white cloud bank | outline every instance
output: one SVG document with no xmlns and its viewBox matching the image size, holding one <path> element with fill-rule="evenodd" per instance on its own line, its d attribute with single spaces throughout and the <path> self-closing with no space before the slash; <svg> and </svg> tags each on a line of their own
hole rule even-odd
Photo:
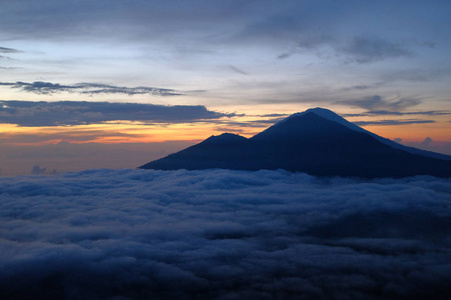
<svg viewBox="0 0 451 300">
<path fill-rule="evenodd" d="M 262 171 L 254 172 L 219 170 L 194 171 L 113 170 L 92 170 L 51 176 L 31 176 L 0 178 L 0 293 L 3 298 L 88 299 L 117 297 L 121 299 L 151 298 L 250 299 L 262 299 L 299 297 L 316 298 L 394 298 L 425 297 L 436 298 L 451 293 L 451 180 L 423 176 L 397 180 L 385 179 L 366 181 L 338 178 L 324 179 L 281 171 Z"/>
</svg>

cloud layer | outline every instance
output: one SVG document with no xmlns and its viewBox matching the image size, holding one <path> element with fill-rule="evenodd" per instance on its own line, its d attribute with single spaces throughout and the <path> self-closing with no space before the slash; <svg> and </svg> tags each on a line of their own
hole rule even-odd
<svg viewBox="0 0 451 300">
<path fill-rule="evenodd" d="M 95 94 L 125 94 L 130 96 L 135 95 L 148 94 L 162 96 L 173 96 L 182 95 L 182 93 L 172 89 L 168 89 L 142 86 L 138 87 L 128 87 L 97 83 L 89 83 L 85 82 L 72 85 L 65 85 L 56 83 L 37 81 L 31 83 L 18 81 L 20 82 L 0 82 L 0 86 L 6 86 L 12 88 L 19 89 L 23 91 L 39 94 L 51 94 L 63 92 L 86 94 L 94 95 Z"/>
<path fill-rule="evenodd" d="M 435 121 L 433 120 L 425 120 L 413 119 L 410 119 L 406 120 L 389 120 L 369 121 L 358 121 L 353 123 L 359 126 L 374 125 L 391 125 L 389 126 L 397 125 L 416 124 L 420 124 L 435 123 Z"/>
<path fill-rule="evenodd" d="M 416 177 L 399 180 L 385 179 L 366 181 L 338 178 L 325 179 L 279 171 L 244 172 L 221 170 L 196 171 L 93 170 L 49 177 L 39 176 L 0 178 L 1 209 L 0 215 L 0 292 L 6 298 L 39 296 L 43 298 L 188 298 L 192 297 L 225 299 L 246 298 L 262 299 L 300 297 L 313 298 L 400 298 L 423 297 L 436 298 L 450 293 L 451 267 L 449 260 L 451 253 L 451 213 L 450 206 L 451 180 L 428 177 Z"/>
<path fill-rule="evenodd" d="M 189 122 L 212 119 L 216 119 L 230 115 L 207 110 L 205 106 L 190 106 L 186 105 L 168 106 L 148 104 L 124 103 L 63 101 L 57 102 L 4 101 L 0 101 L 0 123 L 17 124 L 21 126 L 51 126 L 78 125 L 100 123 L 111 121 L 138 121 L 154 123 L 172 123 Z"/>
<path fill-rule="evenodd" d="M 374 96 L 369 96 L 362 99 L 357 99 L 347 100 L 341 101 L 341 103 L 356 107 L 362 108 L 371 111 L 380 111 L 384 110 L 386 111 L 397 112 L 404 109 L 408 108 L 413 107 L 421 103 L 421 99 L 411 98 L 399 98 L 391 100 L 386 99 L 378 95 L 372 95 Z"/>
<path fill-rule="evenodd" d="M 4 47 L 0 47 L 0 53 L 19 53 L 22 52 L 16 49 Z"/>
</svg>

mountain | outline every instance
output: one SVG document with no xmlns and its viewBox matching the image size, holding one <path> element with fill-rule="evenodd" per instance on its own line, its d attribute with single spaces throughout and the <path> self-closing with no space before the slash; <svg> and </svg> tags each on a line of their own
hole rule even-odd
<svg viewBox="0 0 451 300">
<path fill-rule="evenodd" d="M 334 121 L 351 129 L 360 132 L 364 132 L 372 136 L 381 142 L 392 147 L 393 148 L 403 150 L 410 153 L 415 154 L 436 158 L 447 160 L 451 160 L 451 156 L 443 154 L 437 153 L 403 145 L 386 138 L 384 138 L 366 130 L 348 121 L 331 111 L 326 109 L 320 108 L 315 108 L 305 111 L 305 112 L 292 115 L 292 116 L 304 114 L 308 112 L 313 112 L 318 115 L 329 120 Z"/>
<path fill-rule="evenodd" d="M 150 162 L 140 167 L 144 169 L 158 169 L 165 170 L 184 169 L 193 170 L 214 168 L 235 169 L 239 170 L 282 169 L 303 172 L 319 176 L 346 176 L 370 178 L 383 177 L 402 177 L 418 175 L 430 175 L 442 177 L 451 177 L 451 157 L 400 145 L 378 136 L 359 127 L 347 121 L 329 110 L 317 108 L 294 114 L 270 127 L 249 139 L 233 134 L 227 133 L 217 136 L 213 136 L 200 143 L 161 159 Z"/>
</svg>

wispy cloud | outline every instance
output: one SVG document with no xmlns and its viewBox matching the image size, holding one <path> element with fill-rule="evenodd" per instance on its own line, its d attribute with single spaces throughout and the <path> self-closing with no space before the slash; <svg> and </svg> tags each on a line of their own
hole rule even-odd
<svg viewBox="0 0 451 300">
<path fill-rule="evenodd" d="M 398 111 L 415 106 L 421 103 L 421 100 L 417 98 L 400 98 L 398 97 L 394 99 L 386 99 L 379 95 L 375 95 L 369 96 L 363 98 L 347 100 L 340 101 L 339 103 L 361 108 L 371 111 Z"/>
<path fill-rule="evenodd" d="M 16 49 L 4 47 L 0 47 L 0 53 L 21 53 L 22 51 Z"/>
<path fill-rule="evenodd" d="M 280 114 L 274 113 L 276 114 L 269 114 L 259 115 L 259 117 L 263 117 L 276 118 L 288 117 L 290 115 L 288 114 Z"/>
<path fill-rule="evenodd" d="M 433 68 L 414 68 L 412 67 L 404 69 L 398 70 L 392 70 L 391 72 L 387 73 L 381 75 L 381 83 L 392 83 L 395 81 L 402 81 L 419 83 L 424 82 L 437 82 L 451 78 L 451 68 L 445 65 L 437 67 Z"/>
<path fill-rule="evenodd" d="M 345 56 L 347 60 L 351 62 L 362 63 L 366 63 L 383 60 L 389 58 L 394 58 L 404 56 L 409 56 L 413 54 L 401 45 L 378 37 L 374 38 L 357 36 L 350 40 L 345 45 L 341 47 L 337 47 L 337 50 Z"/>
<path fill-rule="evenodd" d="M 63 92 L 86 94 L 125 94 L 130 96 L 138 94 L 148 94 L 160 96 L 175 96 L 182 95 L 183 93 L 172 89 L 168 89 L 142 86 L 136 87 L 128 87 L 97 83 L 89 83 L 83 82 L 72 85 L 68 85 L 56 83 L 38 81 L 30 83 L 18 81 L 19 82 L 0 82 L 0 86 L 5 86 L 16 89 L 19 89 L 25 92 L 29 92 L 39 94 L 51 94 Z"/>
<path fill-rule="evenodd" d="M 369 121 L 360 121 L 352 122 L 355 124 L 360 126 L 371 125 L 397 125 L 416 124 L 420 124 L 435 123 L 435 121 L 433 120 L 424 120 L 410 119 L 408 120 L 389 120 Z"/>
<path fill-rule="evenodd" d="M 22 126 L 49 126 L 78 125 L 99 123 L 103 123 L 109 121 L 139 121 L 149 123 L 181 123 L 215 119 L 232 116 L 235 114 L 226 114 L 208 110 L 203 106 L 190 106 L 186 105 L 168 106 L 148 104 L 124 103 L 63 101 L 57 102 L 4 101 L 0 101 L 0 123 L 16 124 Z"/>
<path fill-rule="evenodd" d="M 376 110 L 374 111 L 368 111 L 364 113 L 352 114 L 342 114 L 343 117 L 352 117 L 373 116 L 402 116 L 417 115 L 432 116 L 451 115 L 451 111 L 442 110 L 438 111 L 419 111 L 411 112 L 394 111 L 380 110 Z"/>
<path fill-rule="evenodd" d="M 92 142 L 104 138 L 138 138 L 144 135 L 120 132 L 116 131 L 103 130 L 97 130 L 91 129 L 85 130 L 79 129 L 81 130 L 71 130 L 67 132 L 38 132 L 33 134 L 21 133 L 16 134 L 2 133 L 0 136 L 0 143 L 9 144 L 14 144 L 18 145 L 23 144 L 36 144 L 52 142 L 56 141 L 69 140 L 73 142 Z M 27 127 L 32 125 L 23 125 Z M 50 125 L 41 125 L 45 127 Z"/>
<path fill-rule="evenodd" d="M 309 36 L 305 37 L 300 37 L 301 42 L 289 52 L 285 52 L 277 56 L 278 59 L 286 59 L 297 53 L 303 53 L 309 51 L 317 54 L 319 58 L 332 59 L 336 59 L 343 63 L 355 63 L 360 64 L 376 62 L 392 58 L 412 56 L 412 52 L 401 45 L 379 37 L 354 36 L 353 38 L 341 37 L 341 38 L 330 35 L 320 35 L 313 38 Z M 328 49 L 332 49 L 331 53 Z"/>
<path fill-rule="evenodd" d="M 386 84 L 388 82 L 385 80 L 380 79 L 382 80 L 379 81 L 374 83 L 368 84 L 355 85 L 343 88 L 343 91 L 361 91 L 373 89 L 378 88 Z"/>
<path fill-rule="evenodd" d="M 229 68 L 233 71 L 239 74 L 246 75 L 248 75 L 248 73 L 232 65 L 229 65 Z"/>
</svg>

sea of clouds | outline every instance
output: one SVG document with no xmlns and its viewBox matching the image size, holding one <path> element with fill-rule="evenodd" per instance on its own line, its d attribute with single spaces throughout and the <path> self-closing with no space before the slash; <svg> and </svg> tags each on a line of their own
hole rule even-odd
<svg viewBox="0 0 451 300">
<path fill-rule="evenodd" d="M 424 176 L 401 179 L 364 180 L 340 178 L 319 178 L 300 173 L 280 171 L 260 171 L 256 172 L 221 170 L 190 171 L 120 170 L 101 169 L 50 176 L 0 177 L 0 294 L 2 298 L 83 299 L 161 299 L 212 299 L 333 298 L 410 298 L 445 297 L 451 293 L 451 180 Z"/>
</svg>

